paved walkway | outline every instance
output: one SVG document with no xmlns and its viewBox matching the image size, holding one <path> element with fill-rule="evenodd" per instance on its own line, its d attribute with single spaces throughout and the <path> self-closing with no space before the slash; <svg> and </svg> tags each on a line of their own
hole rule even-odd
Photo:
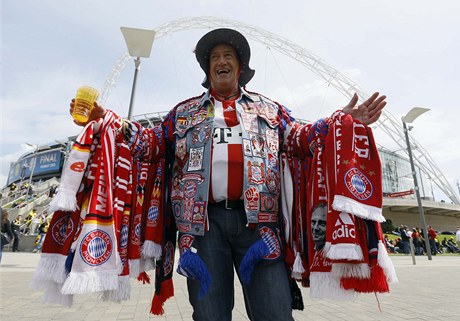
<svg viewBox="0 0 460 321">
<path fill-rule="evenodd" d="M 295 321 L 313 320 L 317 321 L 332 320 L 460 320 L 460 256 L 438 256 L 429 261 L 426 257 L 418 257 L 414 266 L 410 256 L 400 256 L 392 257 L 400 283 L 392 286 L 390 295 L 378 296 L 381 312 L 379 310 L 378 303 L 374 295 L 364 295 L 353 301 L 327 301 L 309 299 L 309 289 L 302 289 L 305 307 L 305 311 L 294 311 Z M 185 279 L 175 273 L 175 297 L 165 303 L 165 316 L 158 317 L 148 314 L 153 291 L 153 285 L 143 285 L 133 280 L 132 287 L 131 300 L 120 304 L 102 302 L 96 295 L 77 295 L 73 306 L 69 308 L 40 304 L 41 293 L 31 291 L 28 287 L 33 271 L 39 260 L 39 254 L 4 252 L 0 270 L 0 320 L 5 321 L 75 320 L 90 321 L 143 320 L 172 321 L 192 320 L 191 315 L 192 310 L 188 302 Z M 240 286 L 238 284 L 233 320 L 238 321 L 247 320 Z"/>
</svg>

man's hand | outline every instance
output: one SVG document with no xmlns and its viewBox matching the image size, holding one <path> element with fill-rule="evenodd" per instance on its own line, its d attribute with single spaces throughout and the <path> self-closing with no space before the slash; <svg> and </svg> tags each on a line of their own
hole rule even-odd
<svg viewBox="0 0 460 321">
<path fill-rule="evenodd" d="M 79 122 L 75 120 L 73 120 L 76 125 L 80 126 L 84 126 L 91 121 L 103 117 L 106 113 L 106 109 L 94 102 L 94 107 L 91 113 L 87 122 Z M 70 114 L 72 115 L 74 107 L 75 101 L 73 98 L 70 104 Z"/>
<path fill-rule="evenodd" d="M 381 95 L 377 91 L 367 99 L 367 100 L 357 107 L 356 104 L 358 101 L 358 95 L 355 93 L 349 103 L 341 110 L 345 113 L 350 115 L 361 122 L 366 125 L 370 125 L 378 120 L 387 102 L 385 101 L 386 97 L 385 95 Z"/>
</svg>

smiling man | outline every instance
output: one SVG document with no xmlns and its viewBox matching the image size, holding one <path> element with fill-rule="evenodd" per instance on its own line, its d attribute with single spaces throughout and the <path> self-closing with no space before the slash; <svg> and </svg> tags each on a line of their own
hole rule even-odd
<svg viewBox="0 0 460 321">
<path fill-rule="evenodd" d="M 208 90 L 200 96 L 191 98 L 176 105 L 157 128 L 144 129 L 139 123 L 124 120 L 123 133 L 133 155 L 138 159 L 150 161 L 167 160 L 172 182 L 167 201 L 171 206 L 179 234 L 180 257 L 178 272 L 187 277 L 189 300 L 193 307 L 193 320 L 231 321 L 234 302 L 234 270 L 242 282 L 247 314 L 252 321 L 292 321 L 291 285 L 284 260 L 283 214 L 281 210 L 281 153 L 298 158 L 312 157 L 314 145 L 316 124 L 302 125 L 296 122 L 285 107 L 259 94 L 247 91 L 245 87 L 256 73 L 249 67 L 250 49 L 247 39 L 236 30 L 221 28 L 206 33 L 197 43 L 195 56 L 205 74 L 202 85 Z M 341 110 L 368 126 L 378 119 L 385 104 L 385 97 L 376 93 L 356 108 L 357 95 Z M 105 115 L 106 109 L 96 104 L 89 119 L 93 120 Z M 323 126 L 328 122 L 322 119 Z"/>
</svg>

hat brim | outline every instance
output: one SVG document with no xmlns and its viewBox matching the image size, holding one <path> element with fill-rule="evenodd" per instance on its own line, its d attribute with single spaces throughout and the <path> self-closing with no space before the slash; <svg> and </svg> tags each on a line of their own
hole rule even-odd
<svg viewBox="0 0 460 321">
<path fill-rule="evenodd" d="M 218 44 L 227 44 L 232 46 L 236 51 L 239 57 L 240 62 L 242 66 L 241 73 L 238 81 L 239 85 L 243 87 L 251 80 L 255 73 L 255 71 L 249 67 L 250 55 L 250 47 L 248 42 L 244 36 L 239 32 L 235 30 L 226 28 L 219 28 L 211 31 L 204 35 L 197 43 L 195 51 L 195 56 L 206 76 L 202 84 L 205 88 L 209 88 L 210 84 L 207 76 L 209 69 L 209 62 L 211 50 Z"/>
</svg>

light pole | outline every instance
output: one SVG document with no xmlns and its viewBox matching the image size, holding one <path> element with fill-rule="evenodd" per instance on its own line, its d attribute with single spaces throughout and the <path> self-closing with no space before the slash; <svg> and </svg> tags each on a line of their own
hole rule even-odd
<svg viewBox="0 0 460 321">
<path fill-rule="evenodd" d="M 32 147 L 34 147 L 33 158 L 31 158 L 31 163 L 33 159 L 33 164 L 31 164 L 29 163 L 30 174 L 29 175 L 29 180 L 26 194 L 27 199 L 29 197 L 29 193 L 31 188 L 32 180 L 35 169 L 37 159 L 37 154 L 39 149 L 39 145 L 38 144 L 36 145 L 28 143 L 25 144 Z"/>
<path fill-rule="evenodd" d="M 129 108 L 128 113 L 128 119 L 131 119 L 135 93 L 138 72 L 140 68 L 140 64 L 141 62 L 140 57 L 149 58 L 152 46 L 155 35 L 155 31 L 153 30 L 138 29 L 125 27 L 120 27 L 122 32 L 128 49 L 129 55 L 133 57 L 135 65 L 135 70 L 132 88 Z"/>
<path fill-rule="evenodd" d="M 401 118 L 403 123 L 403 125 L 406 141 L 409 157 L 414 183 L 414 187 L 416 194 L 418 204 L 420 219 L 424 235 L 425 244 L 427 251 L 428 260 L 432 260 L 430 243 L 429 243 L 425 217 L 422 203 L 418 184 L 415 167 L 413 159 L 411 147 L 409 137 L 409 131 L 412 127 L 408 128 L 406 124 L 411 123 L 417 118 L 424 113 L 430 110 L 430 109 L 418 107 L 413 107 L 407 114 Z"/>
</svg>

